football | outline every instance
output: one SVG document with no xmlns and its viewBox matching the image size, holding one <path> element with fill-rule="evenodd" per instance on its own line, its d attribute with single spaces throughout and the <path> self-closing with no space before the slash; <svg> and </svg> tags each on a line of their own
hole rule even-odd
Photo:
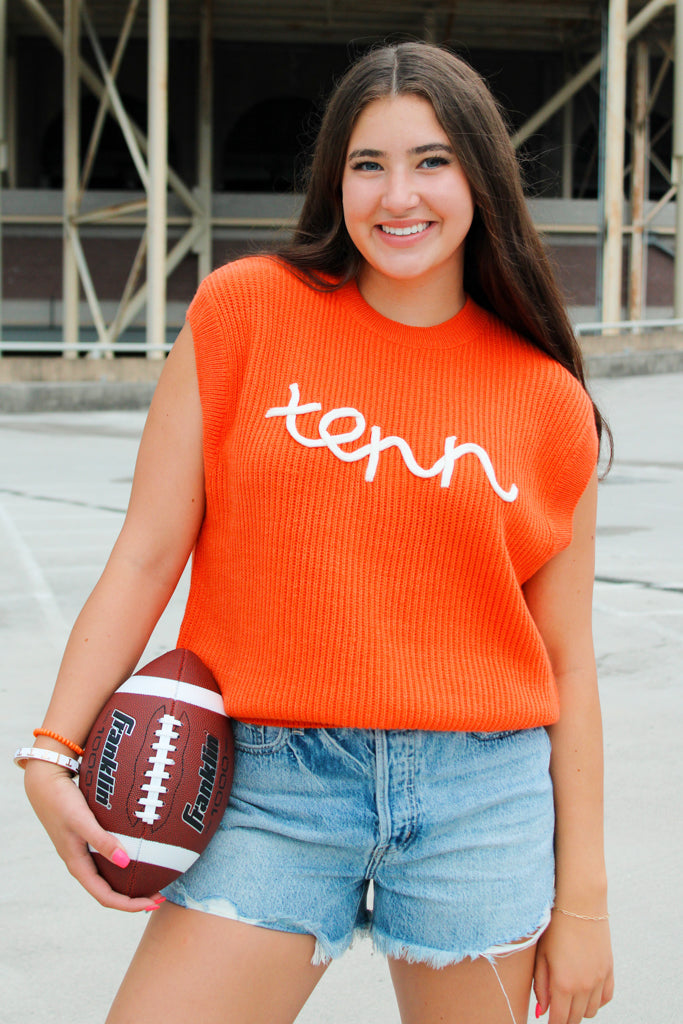
<svg viewBox="0 0 683 1024">
<path fill-rule="evenodd" d="M 234 752 L 231 726 L 215 678 L 199 658 L 188 650 L 179 649 L 166 653 L 142 668 L 116 690 L 97 718 L 85 745 L 78 785 L 101 826 L 116 836 L 131 859 L 127 868 L 119 868 L 90 848 L 99 871 L 115 891 L 133 897 L 151 895 L 190 868 L 217 829 L 228 801 L 234 768 Z"/>
</svg>

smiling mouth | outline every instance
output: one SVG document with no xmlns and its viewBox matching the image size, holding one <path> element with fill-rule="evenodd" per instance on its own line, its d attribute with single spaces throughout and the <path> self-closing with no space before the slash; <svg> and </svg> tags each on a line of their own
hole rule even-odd
<svg viewBox="0 0 683 1024">
<path fill-rule="evenodd" d="M 382 224 L 378 225 L 381 231 L 392 236 L 407 236 L 419 234 L 430 227 L 431 222 L 423 222 L 404 227 L 390 227 Z"/>
</svg>

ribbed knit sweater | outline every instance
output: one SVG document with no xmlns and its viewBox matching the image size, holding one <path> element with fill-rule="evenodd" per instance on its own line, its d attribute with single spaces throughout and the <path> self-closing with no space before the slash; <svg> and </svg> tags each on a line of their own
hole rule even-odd
<svg viewBox="0 0 683 1024">
<path fill-rule="evenodd" d="M 203 415 L 206 512 L 193 557 L 191 587 L 178 644 L 196 652 L 216 674 L 229 715 L 249 722 L 275 725 L 489 731 L 549 724 L 558 717 L 558 698 L 549 659 L 523 597 L 522 584 L 570 542 L 574 509 L 597 462 L 597 441 L 591 402 L 581 385 L 559 365 L 469 299 L 453 319 L 431 328 L 410 327 L 383 317 L 364 301 L 354 282 L 332 292 L 315 291 L 277 261 L 256 256 L 220 268 L 203 281 L 189 309 Z"/>
</svg>

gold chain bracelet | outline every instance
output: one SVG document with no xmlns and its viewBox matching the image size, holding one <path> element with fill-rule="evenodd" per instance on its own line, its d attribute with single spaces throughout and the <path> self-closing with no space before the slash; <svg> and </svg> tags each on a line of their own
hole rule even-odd
<svg viewBox="0 0 683 1024">
<path fill-rule="evenodd" d="M 552 908 L 562 914 L 569 917 L 581 920 L 590 921 L 603 921 L 609 919 L 609 912 L 602 915 L 593 916 L 591 915 L 585 915 L 572 912 L 556 906 Z"/>
</svg>

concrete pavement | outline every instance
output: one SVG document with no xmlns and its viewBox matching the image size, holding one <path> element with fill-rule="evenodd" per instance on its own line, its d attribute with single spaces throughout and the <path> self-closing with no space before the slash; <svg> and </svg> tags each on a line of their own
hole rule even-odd
<svg viewBox="0 0 683 1024">
<path fill-rule="evenodd" d="M 10 755 L 17 745 L 28 743 L 45 707 L 68 628 L 99 572 L 122 521 L 144 414 L 136 412 L 50 412 L 0 416 L 0 633 L 2 701 L 0 779 L 3 796 L 4 876 L 0 941 L 0 1024 L 95 1024 L 101 1022 L 145 921 L 99 908 L 69 877 L 31 812 Z M 616 1000 L 596 1018 L 604 1024 L 679 1024 L 683 1007 L 680 986 L 683 815 L 683 746 L 679 740 L 683 713 L 683 373 L 597 380 L 594 390 L 612 424 L 616 440 L 616 463 L 600 492 L 595 627 L 606 735 L 607 834 L 617 981 Z M 304 1024 L 399 1024 L 385 963 L 363 942 L 330 968 L 299 1019 Z M 173 645 L 187 585 L 184 580 L 149 644 L 148 658 Z"/>
</svg>

